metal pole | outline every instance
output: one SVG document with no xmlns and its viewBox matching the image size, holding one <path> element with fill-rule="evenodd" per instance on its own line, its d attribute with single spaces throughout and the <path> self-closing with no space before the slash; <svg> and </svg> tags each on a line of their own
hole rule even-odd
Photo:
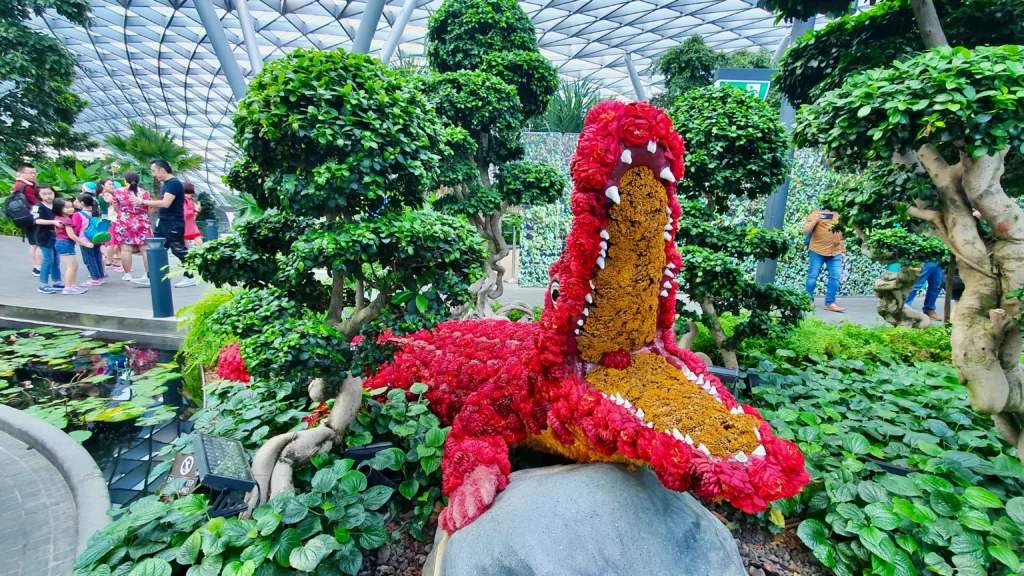
<svg viewBox="0 0 1024 576">
<path fill-rule="evenodd" d="M 633 86 L 637 101 L 646 101 L 646 95 L 642 84 L 632 62 L 631 53 L 627 52 L 625 55 L 625 63 Z"/>
<path fill-rule="evenodd" d="M 169 268 L 168 253 L 164 238 L 146 238 L 147 246 L 147 255 L 149 267 L 149 275 L 153 314 L 153 318 L 160 318 L 173 317 L 175 313 L 172 299 L 171 284 L 167 274 Z"/>
<path fill-rule="evenodd" d="M 377 25 L 382 14 L 385 3 L 385 0 L 368 0 L 365 4 L 363 15 L 353 43 L 352 52 L 360 54 L 368 54 L 372 40 L 375 34 Z"/>
<path fill-rule="evenodd" d="M 406 0 L 397 20 L 393 26 L 385 45 L 381 53 L 381 59 L 383 63 L 388 63 L 394 51 L 400 42 L 405 29 L 418 3 L 418 0 Z"/>
<path fill-rule="evenodd" d="M 253 75 L 258 74 L 262 68 L 262 59 L 257 36 L 254 27 L 254 23 L 247 6 L 247 0 L 235 0 L 234 4 L 243 35 L 246 51 L 251 67 Z"/>
<path fill-rule="evenodd" d="M 790 179 L 788 173 L 782 185 L 767 199 L 764 216 L 764 226 L 769 229 L 783 229 Z M 773 259 L 767 259 L 758 264 L 755 276 L 756 281 L 762 285 L 775 283 L 777 268 L 777 261 Z M 784 95 L 781 103 L 780 118 L 788 135 L 791 131 L 796 111 Z M 803 35 L 814 27 L 815 17 L 812 16 L 806 20 L 795 21 L 790 29 L 789 43 Z M 792 161 L 794 157 L 794 150 L 791 145 L 788 152 L 788 158 Z"/>
<path fill-rule="evenodd" d="M 216 14 L 211 0 L 196 0 L 194 4 L 211 44 L 223 70 L 229 85 L 236 100 L 240 100 L 244 97 L 246 89 L 244 78 L 225 35 L 222 23 Z"/>
<path fill-rule="evenodd" d="M 219 238 L 219 233 L 217 220 L 212 219 L 206 221 L 205 236 L 206 236 L 205 240 L 207 241 L 214 240 Z"/>
</svg>

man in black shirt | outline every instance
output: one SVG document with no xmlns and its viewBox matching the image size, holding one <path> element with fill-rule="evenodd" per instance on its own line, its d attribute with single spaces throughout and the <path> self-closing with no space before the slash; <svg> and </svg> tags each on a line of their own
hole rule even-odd
<svg viewBox="0 0 1024 576">
<path fill-rule="evenodd" d="M 160 181 L 162 194 L 160 200 L 144 200 L 139 197 L 134 198 L 136 203 L 159 208 L 159 221 L 155 230 L 155 236 L 166 239 L 166 245 L 177 258 L 183 262 L 187 253 L 187 249 L 184 238 L 185 221 L 184 216 L 184 190 L 181 181 L 173 175 L 172 168 L 165 159 L 152 159 L 149 164 L 155 180 Z M 196 282 L 191 274 L 186 273 L 186 277 L 174 286 L 178 287 L 196 286 Z M 137 283 L 149 284 L 148 278 L 144 277 L 132 281 Z"/>
</svg>

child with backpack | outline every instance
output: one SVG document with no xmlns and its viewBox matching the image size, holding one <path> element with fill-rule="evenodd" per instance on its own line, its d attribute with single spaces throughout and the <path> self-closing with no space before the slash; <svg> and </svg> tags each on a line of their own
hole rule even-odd
<svg viewBox="0 0 1024 576">
<path fill-rule="evenodd" d="M 75 295 L 84 294 L 89 289 L 77 285 L 78 262 L 75 253 L 75 244 L 89 248 L 95 245 L 90 241 L 78 235 L 75 229 L 72 217 L 75 213 L 75 208 L 72 202 L 62 199 L 55 199 L 53 205 L 53 212 L 58 214 L 55 218 L 55 241 L 54 248 L 60 256 L 62 262 L 65 266 L 63 295 Z"/>
<path fill-rule="evenodd" d="M 41 255 L 40 273 L 39 277 L 40 285 L 38 292 L 46 294 L 54 294 L 60 292 L 65 286 L 61 281 L 61 277 L 58 257 L 54 247 L 55 243 L 54 225 L 57 224 L 55 214 L 53 210 L 55 195 L 51 186 L 47 184 L 39 184 L 37 191 L 39 203 L 33 206 L 32 213 L 34 220 L 34 245 L 39 248 Z M 50 285 L 51 279 L 55 283 Z"/>
<path fill-rule="evenodd" d="M 105 275 L 103 265 L 103 257 L 100 245 L 97 241 L 100 237 L 99 232 L 101 222 L 98 203 L 92 195 L 83 192 L 74 201 L 75 214 L 71 217 L 76 235 L 93 243 L 93 247 L 88 247 L 83 244 L 79 244 L 79 249 L 90 277 L 87 281 L 83 282 L 82 286 L 96 286 L 104 284 Z"/>
</svg>

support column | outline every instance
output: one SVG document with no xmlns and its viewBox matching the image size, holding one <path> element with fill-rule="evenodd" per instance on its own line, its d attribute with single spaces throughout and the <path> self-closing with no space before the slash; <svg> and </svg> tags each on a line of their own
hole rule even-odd
<svg viewBox="0 0 1024 576">
<path fill-rule="evenodd" d="M 634 90 L 637 101 L 646 101 L 647 99 L 643 86 L 636 71 L 631 59 L 631 53 L 627 52 L 625 54 L 625 62 Z"/>
<path fill-rule="evenodd" d="M 362 18 L 353 43 L 352 52 L 360 54 L 368 54 L 372 40 L 375 34 L 376 28 L 383 11 L 385 0 L 367 0 Z"/>
<path fill-rule="evenodd" d="M 218 18 L 211 0 L 196 0 L 194 5 L 223 71 L 236 101 L 240 101 L 244 97 L 246 90 L 246 84 L 237 62 L 234 57 L 224 31 L 222 23 Z"/>
<path fill-rule="evenodd" d="M 254 22 L 249 12 L 247 4 L 247 0 L 234 0 L 234 4 L 240 24 L 247 54 L 251 67 L 253 75 L 258 74 L 262 68 L 262 59 L 257 36 L 254 27 Z"/>
<path fill-rule="evenodd" d="M 784 219 L 791 177 L 787 174 L 785 181 L 766 201 L 764 217 L 764 227 L 770 229 L 783 229 Z M 763 260 L 758 264 L 755 277 L 757 282 L 762 285 L 775 283 L 777 268 L 777 261 L 773 259 Z M 814 27 L 815 15 L 808 19 L 796 21 L 792 25 L 789 37 L 785 44 L 791 44 L 796 39 L 802 36 Z M 791 131 L 796 111 L 784 95 L 781 103 L 780 118 L 788 135 Z M 791 145 L 788 152 L 788 158 L 792 162 L 794 155 L 794 150 Z M 781 51 L 776 54 L 776 59 L 781 56 Z"/>
<path fill-rule="evenodd" d="M 418 3 L 418 0 L 406 0 L 398 18 L 393 26 L 385 45 L 380 55 L 381 61 L 387 64 L 401 40 L 404 30 L 408 23 Z"/>
</svg>

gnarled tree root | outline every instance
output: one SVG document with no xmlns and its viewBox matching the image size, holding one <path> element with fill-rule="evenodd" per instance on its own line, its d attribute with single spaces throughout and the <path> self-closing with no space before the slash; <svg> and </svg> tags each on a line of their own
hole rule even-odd
<svg viewBox="0 0 1024 576">
<path fill-rule="evenodd" d="M 285 491 L 294 491 L 293 470 L 295 466 L 308 461 L 315 455 L 328 452 L 341 443 L 345 432 L 361 405 L 363 379 L 350 376 L 343 383 L 327 420 L 319 427 L 287 433 L 273 437 L 257 451 L 252 464 L 252 472 L 259 488 L 257 493 L 249 495 L 246 500 L 251 510 L 275 495 Z"/>
</svg>

